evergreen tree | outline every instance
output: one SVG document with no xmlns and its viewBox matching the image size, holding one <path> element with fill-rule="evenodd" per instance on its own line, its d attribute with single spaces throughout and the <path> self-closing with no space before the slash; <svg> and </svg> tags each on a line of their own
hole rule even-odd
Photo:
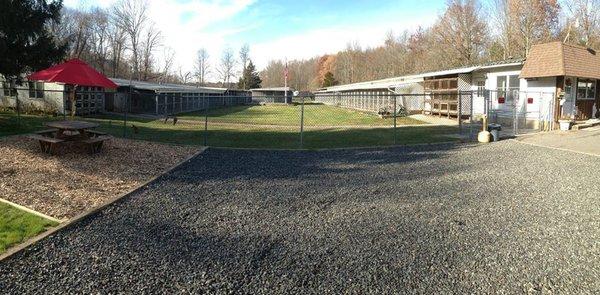
<svg viewBox="0 0 600 295">
<path fill-rule="evenodd" d="M 20 80 L 23 73 L 42 69 L 62 60 L 66 52 L 67 44 L 59 44 L 53 36 L 50 30 L 51 25 L 59 23 L 61 15 L 62 0 L 53 1 L 49 3 L 45 0 L 0 0 L 0 74 L 8 80 L 13 79 Z"/>
<path fill-rule="evenodd" d="M 261 86 L 262 80 L 259 75 L 252 61 L 250 59 L 242 75 L 239 80 L 238 84 L 238 88 L 246 90 L 251 89 L 260 88 Z"/>
<path fill-rule="evenodd" d="M 338 84 L 338 82 L 334 77 L 333 73 L 330 71 L 328 71 L 324 76 L 322 87 L 327 87 L 334 86 Z"/>
</svg>

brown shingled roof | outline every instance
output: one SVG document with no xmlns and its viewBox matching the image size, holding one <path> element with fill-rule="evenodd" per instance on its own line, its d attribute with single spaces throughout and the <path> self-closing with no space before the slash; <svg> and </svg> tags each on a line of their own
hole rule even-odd
<svg viewBox="0 0 600 295">
<path fill-rule="evenodd" d="M 520 77 L 525 79 L 530 78 L 564 76 L 571 76 L 589 78 L 600 79 L 600 56 L 593 50 L 580 46 L 565 44 L 561 42 L 550 42 L 552 43 L 539 44 L 532 47 L 522 70 Z"/>
</svg>

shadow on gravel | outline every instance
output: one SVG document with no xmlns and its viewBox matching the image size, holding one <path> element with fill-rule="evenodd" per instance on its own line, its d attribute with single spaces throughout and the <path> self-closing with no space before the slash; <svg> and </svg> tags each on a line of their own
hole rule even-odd
<svg viewBox="0 0 600 295">
<path fill-rule="evenodd" d="M 165 177 L 184 182 L 195 182 L 207 180 L 224 180 L 233 178 L 246 179 L 271 179 L 275 180 L 311 177 L 315 178 L 324 177 L 342 172 L 360 172 L 378 165 L 388 166 L 424 162 L 423 169 L 407 171 L 406 178 L 411 179 L 431 176 L 435 171 L 434 167 L 436 160 L 450 157 L 452 152 L 474 147 L 466 144 L 439 144 L 437 145 L 429 145 L 385 148 L 311 151 L 296 151 L 244 150 L 212 148 L 177 169 Z M 460 171 L 466 168 L 458 165 L 444 167 L 445 174 L 453 171 Z M 219 162 L 224 158 L 236 164 Z M 272 165 L 272 161 L 281 161 L 282 165 Z M 217 167 L 210 164 L 219 163 Z M 431 162 L 432 167 L 426 165 Z"/>
<path fill-rule="evenodd" d="M 9 290 L 19 290 L 26 293 L 42 286 L 46 292 L 73 290 L 102 290 L 106 292 L 146 291 L 181 292 L 261 292 L 285 294 L 311 292 L 325 292 L 333 287 L 339 291 L 362 290 L 367 286 L 374 292 L 388 292 L 412 285 L 423 287 L 429 285 L 431 292 L 456 287 L 448 281 L 447 272 L 451 272 L 457 262 L 454 251 L 459 249 L 453 241 L 445 238 L 447 234 L 420 222 L 401 221 L 397 224 L 381 221 L 377 212 L 365 212 L 359 219 L 350 219 L 323 225 L 325 232 L 313 228 L 311 235 L 304 235 L 295 228 L 274 224 L 269 232 L 245 222 L 220 235 L 217 223 L 187 219 L 170 210 L 162 211 L 158 208 L 145 211 L 122 211 L 117 215 L 110 214 L 110 222 L 104 219 L 85 220 L 76 229 L 64 231 L 44 250 L 61 249 L 67 251 L 72 259 L 52 255 L 33 257 L 41 253 L 22 253 L 5 262 L 0 270 L 0 285 Z M 54 275 L 43 269 L 28 269 L 26 277 L 38 278 L 31 284 L 20 284 L 18 280 L 2 281 L 9 275 L 8 270 L 29 259 L 41 260 L 52 269 L 64 269 L 60 276 L 74 278 L 61 283 L 53 282 Z M 300 213 L 286 218 L 303 220 Z M 415 241 L 427 237 L 427 243 L 415 244 Z M 397 227 L 403 231 L 390 232 L 389 227 Z M 440 253 L 439 248 L 449 249 Z M 237 224 L 233 220 L 223 222 Z"/>
</svg>

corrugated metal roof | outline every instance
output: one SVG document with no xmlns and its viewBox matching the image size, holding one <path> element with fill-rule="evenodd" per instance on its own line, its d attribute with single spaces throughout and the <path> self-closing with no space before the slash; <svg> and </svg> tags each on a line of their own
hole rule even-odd
<svg viewBox="0 0 600 295">
<path fill-rule="evenodd" d="M 120 87 L 126 87 L 132 85 L 134 89 L 153 91 L 158 93 L 171 92 L 175 92 L 179 93 L 183 92 L 190 93 L 225 93 L 226 88 L 202 87 L 197 87 L 188 85 L 174 84 L 167 83 L 163 84 L 141 81 L 132 81 L 125 79 L 111 78 L 112 81 Z"/>
<path fill-rule="evenodd" d="M 402 85 L 421 82 L 423 81 L 423 78 L 414 77 L 410 76 L 404 77 L 398 77 L 372 81 L 349 84 L 334 86 L 325 88 L 318 91 L 319 92 L 333 92 L 340 91 L 363 90 L 384 89 L 393 88 Z"/>
<path fill-rule="evenodd" d="M 399 87 L 406 84 L 417 83 L 422 81 L 426 78 L 451 75 L 472 73 L 477 70 L 497 67 L 501 66 L 522 65 L 525 59 L 510 59 L 508 60 L 499 61 L 473 66 L 439 71 L 431 72 L 427 72 L 419 74 L 384 79 L 372 81 L 341 85 L 324 88 L 319 90 L 318 92 L 333 92 L 342 91 L 361 90 L 384 89 Z"/>
<path fill-rule="evenodd" d="M 250 91 L 282 91 L 280 92 L 287 91 L 294 91 L 294 89 L 290 87 L 272 87 L 268 88 L 260 88 L 250 89 Z"/>
</svg>

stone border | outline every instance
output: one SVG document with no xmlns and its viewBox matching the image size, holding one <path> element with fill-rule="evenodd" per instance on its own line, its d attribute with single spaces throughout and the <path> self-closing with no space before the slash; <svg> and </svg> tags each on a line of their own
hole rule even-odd
<svg viewBox="0 0 600 295">
<path fill-rule="evenodd" d="M 155 181 L 164 175 L 173 171 L 182 165 L 188 162 L 199 155 L 205 152 L 208 148 L 206 147 L 200 147 L 200 150 L 182 161 L 165 170 L 161 173 L 138 186 L 133 188 L 132 189 L 109 200 L 103 204 L 96 207 L 73 218 L 65 222 L 58 225 L 58 226 L 48 230 L 20 244 L 10 248 L 4 253 L 0 255 L 0 263 L 18 253 L 23 251 L 42 240 L 60 231 L 67 229 L 88 217 L 99 212 L 109 206 L 131 195 L 139 190 Z"/>
<path fill-rule="evenodd" d="M 0 203 L 4 203 L 18 209 L 37 216 L 61 224 L 63 221 L 36 211 L 20 205 L 9 201 L 2 198 L 0 198 Z"/>
</svg>

